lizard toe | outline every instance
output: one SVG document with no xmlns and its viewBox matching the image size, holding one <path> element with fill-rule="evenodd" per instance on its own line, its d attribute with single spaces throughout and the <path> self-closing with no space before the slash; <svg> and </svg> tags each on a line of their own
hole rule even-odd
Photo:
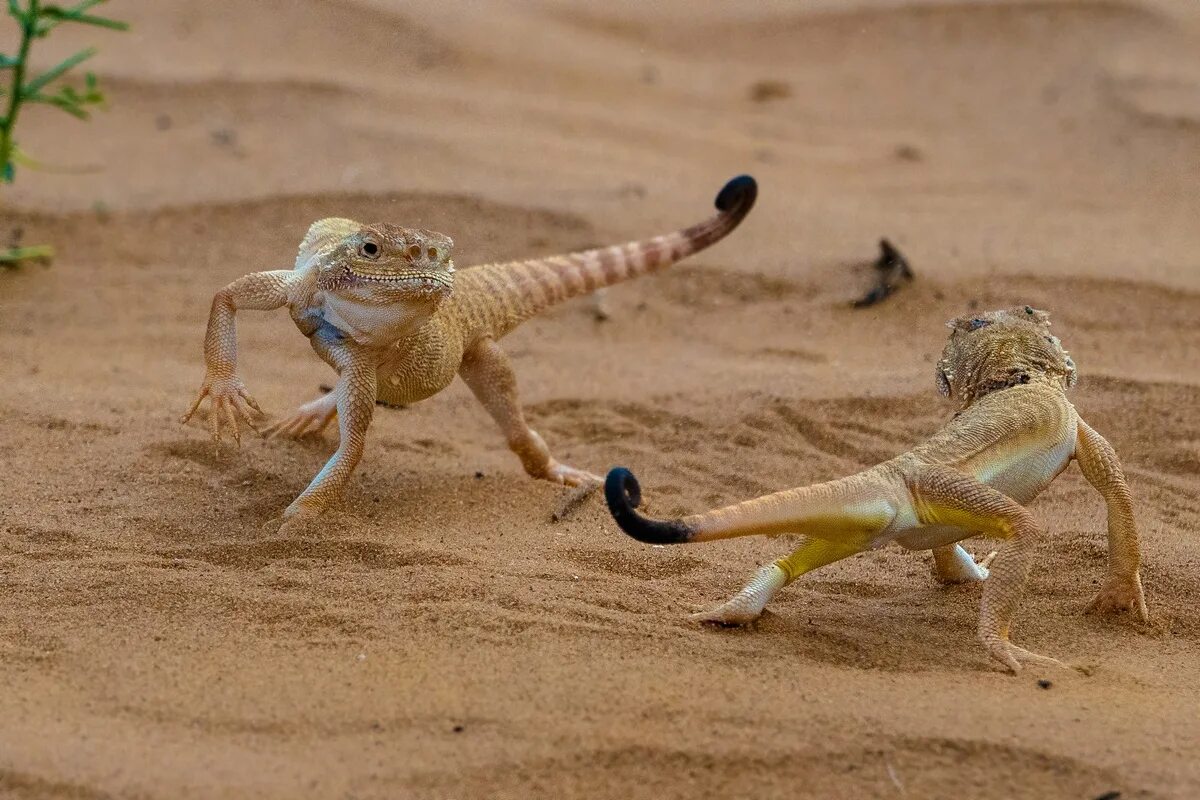
<svg viewBox="0 0 1200 800">
<path fill-rule="evenodd" d="M 1095 595 L 1086 608 L 1086 613 L 1099 614 L 1133 613 L 1142 623 L 1148 621 L 1148 613 L 1140 580 L 1113 579 L 1109 582 Z"/>
</svg>

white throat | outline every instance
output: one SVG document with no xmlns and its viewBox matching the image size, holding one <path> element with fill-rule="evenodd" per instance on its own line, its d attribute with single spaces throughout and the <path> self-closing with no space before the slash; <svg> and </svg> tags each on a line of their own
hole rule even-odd
<svg viewBox="0 0 1200 800">
<path fill-rule="evenodd" d="M 359 344 L 366 346 L 386 346 L 392 344 L 428 319 L 431 312 L 426 304 L 398 301 L 392 303 L 378 304 L 342 297 L 326 291 L 322 299 L 322 316 L 326 321 L 346 334 Z"/>
</svg>

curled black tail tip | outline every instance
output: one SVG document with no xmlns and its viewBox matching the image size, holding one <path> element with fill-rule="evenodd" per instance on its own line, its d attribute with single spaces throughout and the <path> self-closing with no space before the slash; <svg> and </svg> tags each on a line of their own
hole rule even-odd
<svg viewBox="0 0 1200 800">
<path fill-rule="evenodd" d="M 623 467 L 614 467 L 607 474 L 605 484 L 605 497 L 611 513 L 615 516 L 620 512 L 632 512 L 641 502 L 640 486 L 636 478 L 631 471 Z"/>
<path fill-rule="evenodd" d="M 757 194 L 757 182 L 753 177 L 747 174 L 743 174 L 728 181 L 716 197 L 715 204 L 719 211 L 726 212 L 740 208 L 746 211 L 753 205 Z"/>
<path fill-rule="evenodd" d="M 640 484 L 630 470 L 622 467 L 615 467 L 609 471 L 605 481 L 605 498 L 613 518 L 625 533 L 639 541 L 655 544 L 674 544 L 688 541 L 692 534 L 691 529 L 680 521 L 661 521 L 644 518 L 634 510 L 641 502 Z"/>
</svg>

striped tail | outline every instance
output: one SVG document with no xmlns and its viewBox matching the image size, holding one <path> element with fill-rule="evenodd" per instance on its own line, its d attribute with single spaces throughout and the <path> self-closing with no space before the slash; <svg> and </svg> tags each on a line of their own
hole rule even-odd
<svg viewBox="0 0 1200 800">
<path fill-rule="evenodd" d="M 756 180 L 748 174 L 729 180 L 716 197 L 717 214 L 703 222 L 675 232 L 640 241 L 570 254 L 526 261 L 495 264 L 465 270 L 456 277 L 456 288 L 464 295 L 483 296 L 468 303 L 474 313 L 486 316 L 493 336 L 499 337 L 546 308 L 571 298 L 663 268 L 719 241 L 737 227 L 753 207 L 757 193 Z"/>
</svg>

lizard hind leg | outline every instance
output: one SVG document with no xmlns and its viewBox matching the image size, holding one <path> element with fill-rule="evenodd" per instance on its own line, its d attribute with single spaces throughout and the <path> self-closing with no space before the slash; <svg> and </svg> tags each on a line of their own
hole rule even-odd
<svg viewBox="0 0 1200 800">
<path fill-rule="evenodd" d="M 853 555 L 860 551 L 860 547 L 851 543 L 812 537 L 790 555 L 771 564 L 760 567 L 752 580 L 729 600 L 714 609 L 691 615 L 692 620 L 726 626 L 745 625 L 756 620 L 776 593 L 802 575 L 826 565 Z"/>
<path fill-rule="evenodd" d="M 587 485 L 599 486 L 601 479 L 591 473 L 565 465 L 554 459 L 542 437 L 527 424 L 520 406 L 515 376 L 507 356 L 494 340 L 486 337 L 470 347 L 464 355 L 459 372 L 464 381 L 502 430 L 510 448 L 520 459 L 527 473 L 531 476 L 574 487 Z"/>
<path fill-rule="evenodd" d="M 332 391 L 322 397 L 302 405 L 290 416 L 277 421 L 263 431 L 263 435 L 269 438 L 281 437 L 298 438 L 308 434 L 321 433 L 337 416 L 337 399 Z"/>
</svg>

